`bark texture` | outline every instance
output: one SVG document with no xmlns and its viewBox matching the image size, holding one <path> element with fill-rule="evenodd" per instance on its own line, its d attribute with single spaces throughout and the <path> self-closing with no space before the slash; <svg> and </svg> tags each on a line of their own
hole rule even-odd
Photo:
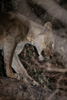
<svg viewBox="0 0 67 100">
<path fill-rule="evenodd" d="M 54 20 L 55 18 L 64 24 L 66 24 L 67 26 L 67 11 L 57 4 L 55 1 L 51 0 L 32 0 L 32 1 L 47 11 L 53 18 Z"/>
<path fill-rule="evenodd" d="M 45 91 L 41 88 L 39 86 L 35 86 L 28 84 L 24 83 L 26 82 L 15 80 L 16 79 L 4 78 L 0 78 L 0 100 L 45 100 Z"/>
</svg>

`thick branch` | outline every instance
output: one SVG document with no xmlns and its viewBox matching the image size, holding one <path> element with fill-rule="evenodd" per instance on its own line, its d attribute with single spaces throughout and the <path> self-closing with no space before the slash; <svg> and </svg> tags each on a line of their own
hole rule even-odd
<svg viewBox="0 0 67 100">
<path fill-rule="evenodd" d="M 32 1 L 44 9 L 52 16 L 54 17 L 52 18 L 56 18 L 58 20 L 62 22 L 62 23 L 67 25 L 67 11 L 61 7 L 56 3 L 54 2 L 56 1 L 50 0 L 32 0 Z"/>
</svg>

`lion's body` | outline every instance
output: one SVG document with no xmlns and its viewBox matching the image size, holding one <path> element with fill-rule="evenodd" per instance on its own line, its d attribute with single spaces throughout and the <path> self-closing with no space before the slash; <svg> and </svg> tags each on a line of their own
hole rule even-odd
<svg viewBox="0 0 67 100">
<path fill-rule="evenodd" d="M 34 22 L 33 22 L 21 14 L 20 14 L 16 12 L 7 12 L 9 13 L 4 13 L 0 14 L 0 48 L 3 49 L 4 60 L 6 69 L 6 72 L 7 76 L 17 78 L 17 74 L 13 73 L 11 68 L 12 60 L 12 58 L 15 62 L 16 59 L 13 59 L 13 56 L 18 55 L 21 51 L 26 43 L 29 43 L 35 46 L 36 46 L 37 50 L 39 54 L 39 59 L 42 60 L 43 58 L 41 54 L 42 50 L 45 50 L 46 52 L 46 48 L 50 45 L 50 42 L 52 43 L 51 45 L 55 43 L 54 42 L 52 30 L 50 26 L 51 25 L 48 21 L 47 25 L 46 23 L 44 27 Z M 12 66 L 17 73 L 19 74 L 20 72 L 20 70 L 17 70 L 15 65 L 14 63 L 14 67 Z M 23 75 L 23 68 L 21 71 Z M 16 61 L 19 63 L 18 61 L 19 59 Z M 22 65 L 18 65 L 18 67 L 20 66 Z"/>
</svg>

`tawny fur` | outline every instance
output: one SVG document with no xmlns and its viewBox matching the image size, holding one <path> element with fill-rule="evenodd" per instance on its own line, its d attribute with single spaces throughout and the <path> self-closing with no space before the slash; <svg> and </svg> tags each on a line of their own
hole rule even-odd
<svg viewBox="0 0 67 100">
<path fill-rule="evenodd" d="M 7 76 L 11 77 L 18 78 L 20 73 L 21 75 L 19 76 L 26 76 L 24 77 L 30 78 L 23 66 L 24 65 L 21 65 L 19 58 L 18 60 L 18 55 L 23 49 L 25 44 L 28 43 L 29 43 L 35 46 L 36 47 L 39 54 L 39 60 L 43 60 L 43 56 L 41 54 L 42 50 L 44 50 L 46 52 L 47 49 L 49 52 L 53 49 L 54 49 L 54 40 L 52 30 L 52 26 L 50 22 L 48 22 L 43 26 L 40 25 L 30 20 L 21 14 L 17 12 L 7 12 L 9 13 L 4 13 L 0 14 L 0 48 L 3 49 L 4 60 L 5 64 L 6 72 Z M 11 64 L 12 66 L 12 67 L 16 72 L 18 74 L 13 73 L 12 69 L 11 68 Z M 13 62 L 12 60 L 13 58 Z"/>
</svg>

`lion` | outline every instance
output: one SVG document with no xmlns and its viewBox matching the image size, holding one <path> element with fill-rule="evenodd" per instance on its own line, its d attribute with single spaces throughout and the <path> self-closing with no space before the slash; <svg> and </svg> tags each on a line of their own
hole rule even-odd
<svg viewBox="0 0 67 100">
<path fill-rule="evenodd" d="M 54 48 L 54 41 L 52 29 L 52 24 L 49 22 L 48 22 L 43 26 L 32 21 L 28 19 L 28 18 L 17 12 L 14 12 L 10 11 L 12 12 L 8 12 L 2 13 L 0 15 L 0 49 L 2 49 L 3 50 L 4 62 L 6 73 L 7 76 L 13 78 L 17 78 L 18 80 L 19 76 L 21 78 L 23 76 L 27 76 L 25 77 L 30 78 L 20 61 L 18 57 L 19 53 L 23 50 L 25 44 L 27 43 L 31 44 L 35 46 L 38 52 L 39 56 L 40 57 L 38 57 L 40 61 L 44 60 L 44 58 L 41 54 L 41 53 L 44 49 L 45 57 L 50 57 L 51 53 L 51 52 Z M 13 68 L 16 73 L 13 72 L 12 68 Z"/>
</svg>

